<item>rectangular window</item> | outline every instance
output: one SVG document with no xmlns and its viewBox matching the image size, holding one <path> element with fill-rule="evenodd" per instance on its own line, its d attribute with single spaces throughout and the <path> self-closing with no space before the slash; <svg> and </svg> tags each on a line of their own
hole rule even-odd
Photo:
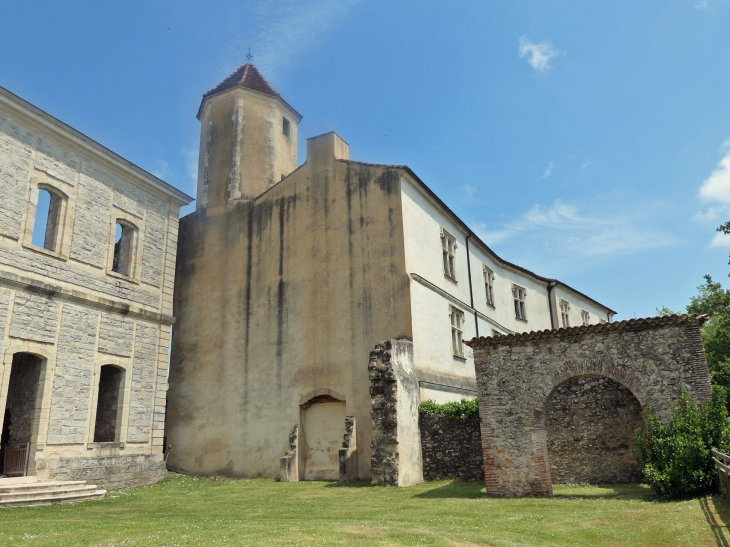
<svg viewBox="0 0 730 547">
<path fill-rule="evenodd" d="M 585 310 L 581 310 L 581 314 L 582 324 L 585 326 L 590 324 L 590 316 L 589 312 Z"/>
<path fill-rule="evenodd" d="M 526 314 L 525 302 L 526 296 L 526 289 L 514 284 L 512 289 L 514 302 L 515 311 L 515 315 L 516 319 L 520 320 L 527 321 Z"/>
<path fill-rule="evenodd" d="M 561 314 L 561 323 L 563 328 L 566 328 L 570 327 L 570 321 L 569 314 L 570 306 L 567 301 L 561 299 L 559 303 Z"/>
<path fill-rule="evenodd" d="M 283 125 L 282 129 L 283 133 L 286 137 L 290 137 L 290 121 L 286 118 L 284 116 L 283 121 Z"/>
<path fill-rule="evenodd" d="M 607 323 L 607 320 L 600 318 L 599 317 L 599 322 L 600 324 L 604 324 Z"/>
<path fill-rule="evenodd" d="M 463 338 L 463 333 L 464 315 L 463 311 L 453 307 L 450 307 L 450 315 L 453 355 L 460 357 L 464 357 Z"/>
<path fill-rule="evenodd" d="M 486 294 L 486 302 L 488 306 L 493 307 L 495 306 L 494 301 L 493 287 L 494 283 L 494 274 L 485 264 L 484 269 L 485 286 Z"/>
<path fill-rule="evenodd" d="M 455 254 L 457 246 L 455 238 L 442 229 L 441 235 L 442 243 L 443 261 L 444 275 L 455 281 L 456 281 L 455 268 Z"/>
</svg>

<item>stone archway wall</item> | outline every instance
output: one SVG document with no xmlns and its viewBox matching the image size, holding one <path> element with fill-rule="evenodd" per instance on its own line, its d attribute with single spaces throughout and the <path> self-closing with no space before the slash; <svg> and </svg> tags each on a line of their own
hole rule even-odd
<svg viewBox="0 0 730 547">
<path fill-rule="evenodd" d="M 631 320 L 604 324 L 475 339 L 467 343 L 473 348 L 479 399 L 486 488 L 489 495 L 508 497 L 552 495 L 545 426 L 545 410 L 548 399 L 556 388 L 573 378 L 591 376 L 608 378 L 628 388 L 639 402 L 644 414 L 651 406 L 662 419 L 669 419 L 679 386 L 684 386 L 697 401 L 704 402 L 711 396 L 711 385 L 699 329 L 704 318 L 691 315 L 674 316 Z"/>
</svg>

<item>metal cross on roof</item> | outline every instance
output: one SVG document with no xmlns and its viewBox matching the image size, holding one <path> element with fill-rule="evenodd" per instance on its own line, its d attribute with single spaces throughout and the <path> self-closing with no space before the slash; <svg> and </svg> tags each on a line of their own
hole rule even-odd
<svg viewBox="0 0 730 547">
<path fill-rule="evenodd" d="M 247 62 L 251 62 L 253 58 L 253 57 L 250 51 L 250 46 L 248 49 L 248 53 L 246 55 Z"/>
</svg>

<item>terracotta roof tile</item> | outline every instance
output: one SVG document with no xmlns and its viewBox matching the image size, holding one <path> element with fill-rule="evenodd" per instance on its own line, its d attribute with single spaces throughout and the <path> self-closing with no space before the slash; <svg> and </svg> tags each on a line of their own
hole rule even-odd
<svg viewBox="0 0 730 547">
<path fill-rule="evenodd" d="M 673 314 L 675 315 L 632 319 L 608 323 L 603 323 L 581 326 L 512 334 L 498 334 L 488 337 L 473 338 L 464 342 L 471 348 L 485 347 L 513 343 L 522 343 L 533 340 L 561 337 L 579 336 L 596 332 L 603 332 L 623 330 L 632 331 L 646 330 L 666 326 L 687 324 L 689 322 L 698 321 L 700 325 L 708 319 L 708 315 L 688 314 Z"/>
<path fill-rule="evenodd" d="M 241 87 L 269 95 L 281 99 L 301 120 L 302 116 L 290 105 L 289 105 L 271 85 L 260 72 L 252 63 L 245 63 L 219 84 L 207 92 L 203 94 L 203 98 L 199 112 L 198 117 L 201 115 L 203 103 L 207 97 L 214 95 L 235 87 Z"/>
</svg>

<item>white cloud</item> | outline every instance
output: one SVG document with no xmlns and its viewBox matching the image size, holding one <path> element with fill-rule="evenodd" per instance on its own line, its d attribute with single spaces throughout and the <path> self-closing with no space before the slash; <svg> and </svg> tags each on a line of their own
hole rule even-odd
<svg viewBox="0 0 730 547">
<path fill-rule="evenodd" d="M 656 229 L 649 223 L 645 223 L 640 211 L 625 211 L 622 216 L 611 217 L 580 213 L 577 206 L 557 200 L 549 207 L 535 205 L 516 220 L 508 223 L 499 230 L 487 231 L 485 225 L 478 226 L 476 231 L 487 244 L 492 245 L 508 242 L 517 255 L 530 256 L 529 262 L 559 263 L 563 267 L 569 259 L 581 261 L 586 257 L 609 256 L 614 257 L 628 255 L 669 246 L 675 242 L 674 236 Z M 519 257 L 504 257 L 512 260 Z"/>
<path fill-rule="evenodd" d="M 712 201 L 730 204 L 730 140 L 726 140 L 720 150 L 724 155 L 715 169 L 703 183 L 699 192 L 700 197 L 705 201 Z"/>
<path fill-rule="evenodd" d="M 199 152 L 199 147 L 198 143 L 194 142 L 188 148 L 181 151 L 183 156 L 185 159 L 185 171 L 188 184 L 191 189 L 192 195 L 196 195 L 197 187 Z"/>
<path fill-rule="evenodd" d="M 465 184 L 462 188 L 465 192 L 470 198 L 477 194 L 477 188 L 474 187 L 468 184 Z"/>
<path fill-rule="evenodd" d="M 543 180 L 544 179 L 548 178 L 551 174 L 553 170 L 553 163 L 554 162 L 550 161 L 545 171 L 542 176 Z"/>
<path fill-rule="evenodd" d="M 244 42 L 239 40 L 240 44 L 236 46 L 231 65 L 226 68 L 229 73 L 245 62 L 245 55 L 250 45 L 254 63 L 267 78 L 273 77 L 293 64 L 304 55 L 311 54 L 333 29 L 350 15 L 352 11 L 362 0 L 283 0 L 274 2 L 263 0 L 252 11 L 258 21 L 257 27 L 261 30 L 254 39 Z"/>
<path fill-rule="evenodd" d="M 165 179 L 170 174 L 169 163 L 163 160 L 159 159 L 156 160 L 157 168 L 151 172 L 154 176 L 160 179 Z"/>
<path fill-rule="evenodd" d="M 549 41 L 545 41 L 541 43 L 533 43 L 525 35 L 519 38 L 519 45 L 518 52 L 520 58 L 528 57 L 527 62 L 536 70 L 541 71 L 545 71 L 551 68 L 549 63 L 552 58 L 563 53 L 555 49 Z"/>
<path fill-rule="evenodd" d="M 695 7 L 696 10 L 704 10 L 708 7 L 709 3 L 709 0 L 697 0 Z"/>
<path fill-rule="evenodd" d="M 710 246 L 711 248 L 720 247 L 730 247 L 730 235 L 720 232 L 718 232 L 711 241 Z"/>
</svg>

